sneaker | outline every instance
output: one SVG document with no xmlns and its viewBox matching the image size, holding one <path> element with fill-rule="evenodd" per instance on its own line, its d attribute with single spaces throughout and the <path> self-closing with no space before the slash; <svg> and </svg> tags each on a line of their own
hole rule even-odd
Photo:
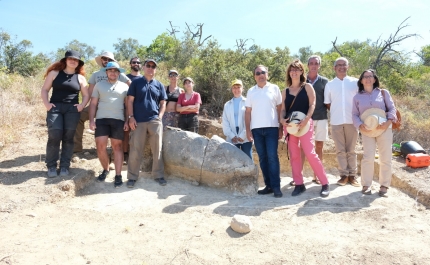
<svg viewBox="0 0 430 265">
<path fill-rule="evenodd" d="M 131 180 L 130 178 L 127 182 L 127 187 L 129 188 L 133 188 L 136 182 L 136 180 Z"/>
<path fill-rule="evenodd" d="M 283 195 L 280 189 L 275 189 L 273 190 L 274 194 L 274 197 L 277 198 L 281 198 Z"/>
<path fill-rule="evenodd" d="M 348 182 L 349 180 L 347 176 L 341 176 L 341 179 L 336 183 L 341 186 L 345 186 Z"/>
<path fill-rule="evenodd" d="M 300 185 L 296 185 L 295 188 L 292 193 L 292 196 L 297 196 L 304 192 L 305 190 L 306 192 L 306 188 L 304 184 Z"/>
<path fill-rule="evenodd" d="M 100 182 L 106 181 L 105 180 L 106 178 L 109 173 L 109 171 L 107 170 L 103 170 L 103 172 L 98 176 L 97 180 Z"/>
<path fill-rule="evenodd" d="M 48 178 L 53 178 L 59 176 L 57 175 L 57 171 L 56 167 L 52 167 L 48 168 L 48 173 L 47 171 Z"/>
<path fill-rule="evenodd" d="M 61 177 L 65 177 L 69 175 L 69 170 L 67 168 L 63 167 L 61 167 L 60 171 L 60 175 Z"/>
<path fill-rule="evenodd" d="M 356 176 L 348 176 L 348 183 L 355 187 L 360 187 L 360 185 L 357 181 L 355 177 Z"/>
<path fill-rule="evenodd" d="M 122 180 L 122 176 L 121 175 L 117 175 L 115 176 L 114 187 L 117 188 L 119 187 L 122 186 L 123 182 Z"/>
<path fill-rule="evenodd" d="M 330 189 L 328 184 L 324 184 L 326 185 L 322 185 L 322 188 L 320 194 L 322 197 L 326 197 L 329 196 L 330 192 Z"/>
<path fill-rule="evenodd" d="M 158 178 L 158 181 L 161 186 L 165 186 L 167 183 L 167 181 L 163 178 Z"/>
<path fill-rule="evenodd" d="M 263 195 L 270 194 L 274 192 L 273 189 L 267 186 L 263 189 L 262 190 L 258 190 L 258 192 L 256 192 L 260 195 Z"/>
</svg>

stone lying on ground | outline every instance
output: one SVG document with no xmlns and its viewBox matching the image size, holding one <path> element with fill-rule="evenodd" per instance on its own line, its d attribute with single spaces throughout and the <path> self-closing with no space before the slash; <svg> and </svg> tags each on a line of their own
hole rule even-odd
<svg viewBox="0 0 430 265">
<path fill-rule="evenodd" d="M 247 233 L 251 231 L 252 229 L 252 224 L 248 216 L 235 214 L 237 215 L 234 215 L 231 221 L 230 226 L 235 232 L 242 233 Z"/>
<path fill-rule="evenodd" d="M 210 139 L 195 133 L 173 129 L 169 129 L 163 132 L 163 154 L 165 174 L 177 177 L 211 187 L 226 189 L 240 195 L 251 195 L 255 194 L 258 188 L 257 177 L 258 179 L 258 169 L 254 164 L 250 158 L 232 144 L 226 142 L 221 138 L 215 135 Z M 145 152 L 144 156 L 144 160 L 152 160 L 149 152 Z M 150 171 L 150 165 L 146 162 L 143 170 Z M 146 149 L 150 148 L 147 145 Z"/>
</svg>

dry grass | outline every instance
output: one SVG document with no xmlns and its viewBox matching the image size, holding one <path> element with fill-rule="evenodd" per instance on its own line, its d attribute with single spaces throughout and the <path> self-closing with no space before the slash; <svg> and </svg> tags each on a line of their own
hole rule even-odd
<svg viewBox="0 0 430 265">
<path fill-rule="evenodd" d="M 40 92 L 43 82 L 42 73 L 35 77 L 24 77 L 17 75 L 7 75 L 0 71 L 0 147 L 18 141 L 16 132 L 26 127 L 30 124 L 37 124 L 44 123 L 46 112 L 40 97 Z"/>
</svg>

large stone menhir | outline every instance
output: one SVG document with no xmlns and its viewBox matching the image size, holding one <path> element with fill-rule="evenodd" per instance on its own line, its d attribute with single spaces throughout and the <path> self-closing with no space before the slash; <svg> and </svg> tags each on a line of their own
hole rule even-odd
<svg viewBox="0 0 430 265">
<path fill-rule="evenodd" d="M 163 133 L 163 154 L 165 170 L 165 175 L 177 177 L 211 187 L 225 189 L 230 191 L 238 195 L 254 195 L 258 188 L 258 168 L 248 156 L 236 147 L 223 139 L 215 135 L 210 139 L 195 133 L 172 128 L 170 128 Z M 151 155 L 149 151 L 149 146 L 145 146 L 144 163 L 142 169 L 149 172 L 152 164 Z"/>
</svg>

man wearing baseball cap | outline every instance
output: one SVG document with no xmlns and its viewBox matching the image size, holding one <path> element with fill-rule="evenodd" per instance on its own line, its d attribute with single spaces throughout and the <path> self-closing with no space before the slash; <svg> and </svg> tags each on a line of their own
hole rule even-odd
<svg viewBox="0 0 430 265">
<path fill-rule="evenodd" d="M 100 70 L 92 74 L 89 80 L 89 85 L 88 89 L 89 95 L 93 95 L 92 94 L 95 84 L 103 80 L 108 80 L 108 77 L 104 68 L 110 62 L 116 62 L 113 53 L 109 52 L 104 52 L 94 59 L 101 68 Z M 85 121 L 89 120 L 89 107 L 86 107 L 81 113 L 80 121 L 79 121 L 74 138 L 74 148 L 73 152 L 81 152 L 83 149 L 82 141 Z M 127 84 L 130 85 L 131 81 L 124 73 L 121 73 L 118 80 Z"/>
<path fill-rule="evenodd" d="M 159 81 L 154 78 L 155 76 L 157 64 L 155 60 L 151 59 L 145 60 L 143 68 L 144 76 L 133 81 L 129 88 L 127 96 L 127 109 L 129 125 L 131 130 L 130 135 L 130 150 L 128 162 L 127 187 L 133 188 L 138 178 L 146 140 L 150 141 L 151 151 L 153 155 L 152 172 L 151 176 L 163 186 L 167 183 L 164 177 L 164 165 L 162 155 L 162 137 L 163 133 L 162 118 L 166 109 L 165 103 L 167 99 L 166 91 L 163 85 Z"/>
<path fill-rule="evenodd" d="M 95 131 L 95 137 L 98 157 L 104 171 L 98 177 L 98 181 L 104 181 L 109 173 L 109 157 L 106 149 L 109 137 L 114 153 L 114 159 L 116 175 L 115 176 L 114 186 L 118 187 L 123 184 L 122 180 L 121 171 L 123 160 L 123 147 L 124 131 L 128 131 L 128 124 L 125 123 L 124 103 L 127 95 L 128 87 L 126 83 L 118 81 L 120 74 L 125 72 L 124 68 L 120 68 L 117 62 L 109 62 L 103 69 L 107 75 L 107 80 L 102 80 L 97 83 L 93 89 L 89 112 L 90 128 Z"/>
</svg>

